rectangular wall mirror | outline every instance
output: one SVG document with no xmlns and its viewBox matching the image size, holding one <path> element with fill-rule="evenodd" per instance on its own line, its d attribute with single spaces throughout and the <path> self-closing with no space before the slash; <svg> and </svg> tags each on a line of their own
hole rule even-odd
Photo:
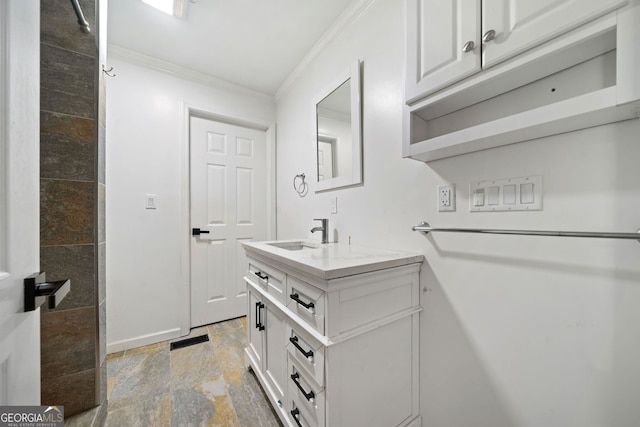
<svg viewBox="0 0 640 427">
<path fill-rule="evenodd" d="M 326 191 L 338 188 L 355 185 L 362 183 L 362 143 L 361 120 L 361 97 L 360 60 L 355 60 L 349 70 L 334 81 L 313 100 L 314 148 L 316 155 L 316 192 Z"/>
</svg>

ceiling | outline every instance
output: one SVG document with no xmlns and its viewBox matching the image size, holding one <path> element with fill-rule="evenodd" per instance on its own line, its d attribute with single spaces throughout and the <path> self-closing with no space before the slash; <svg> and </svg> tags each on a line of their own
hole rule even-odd
<svg viewBox="0 0 640 427">
<path fill-rule="evenodd" d="M 114 45 L 270 95 L 274 95 L 290 74 L 321 37 L 350 5 L 353 0 L 184 0 L 187 8 L 185 19 L 177 18 L 156 10 L 139 0 L 108 0 L 108 43 Z"/>
</svg>

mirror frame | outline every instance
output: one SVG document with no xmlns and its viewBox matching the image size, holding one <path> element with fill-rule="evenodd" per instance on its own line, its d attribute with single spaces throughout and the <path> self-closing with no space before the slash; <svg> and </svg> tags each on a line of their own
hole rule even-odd
<svg viewBox="0 0 640 427">
<path fill-rule="evenodd" d="M 362 131 L 362 124 L 361 79 L 360 74 L 361 64 L 361 60 L 354 60 L 347 72 L 342 74 L 317 96 L 313 100 L 312 108 L 313 112 L 313 144 L 315 156 L 315 193 L 351 186 L 362 184 L 363 180 Z M 350 85 L 351 111 L 352 158 L 352 167 L 351 174 L 347 175 L 342 175 L 334 178 L 318 181 L 318 128 L 317 105 L 324 99 L 336 90 L 349 79 L 351 79 Z"/>
</svg>

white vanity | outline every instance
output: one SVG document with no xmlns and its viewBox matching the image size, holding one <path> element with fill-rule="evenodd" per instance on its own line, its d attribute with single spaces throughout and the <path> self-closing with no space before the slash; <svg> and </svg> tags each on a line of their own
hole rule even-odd
<svg viewBox="0 0 640 427">
<path fill-rule="evenodd" d="M 244 242 L 248 264 L 246 279 L 248 287 L 248 346 L 245 350 L 249 364 L 255 373 L 284 425 L 295 427 L 381 426 L 421 426 L 418 397 L 419 383 L 419 271 L 424 256 L 417 254 L 334 243 L 324 244 L 302 241 Z"/>
</svg>

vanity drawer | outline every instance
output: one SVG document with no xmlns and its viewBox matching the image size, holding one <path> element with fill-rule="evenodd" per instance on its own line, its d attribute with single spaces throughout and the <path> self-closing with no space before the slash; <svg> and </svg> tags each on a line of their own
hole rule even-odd
<svg viewBox="0 0 640 427">
<path fill-rule="evenodd" d="M 291 406 L 292 408 L 287 415 L 293 421 L 293 425 L 300 427 L 324 427 L 324 424 L 320 424 L 314 419 L 312 415 L 307 412 L 304 408 L 298 405 L 295 399 L 291 399 Z"/>
<path fill-rule="evenodd" d="M 248 261 L 249 263 L 249 277 L 251 278 L 270 294 L 283 304 L 286 304 L 286 298 L 285 294 L 286 288 L 286 274 L 279 270 L 250 258 Z"/>
<path fill-rule="evenodd" d="M 325 392 L 323 388 L 316 385 L 314 381 L 310 380 L 302 370 L 300 370 L 293 359 L 289 358 L 289 365 L 288 394 L 291 405 L 290 414 L 297 425 L 308 426 L 325 426 Z"/>
<path fill-rule="evenodd" d="M 289 275 L 287 279 L 287 307 L 307 322 L 313 328 L 322 334 L 325 332 L 325 293 L 321 290 L 300 280 L 293 276 Z"/>
<path fill-rule="evenodd" d="M 304 330 L 299 327 L 287 325 L 287 350 L 290 356 L 297 364 L 301 368 L 321 386 L 324 386 L 325 347 Z"/>
</svg>

